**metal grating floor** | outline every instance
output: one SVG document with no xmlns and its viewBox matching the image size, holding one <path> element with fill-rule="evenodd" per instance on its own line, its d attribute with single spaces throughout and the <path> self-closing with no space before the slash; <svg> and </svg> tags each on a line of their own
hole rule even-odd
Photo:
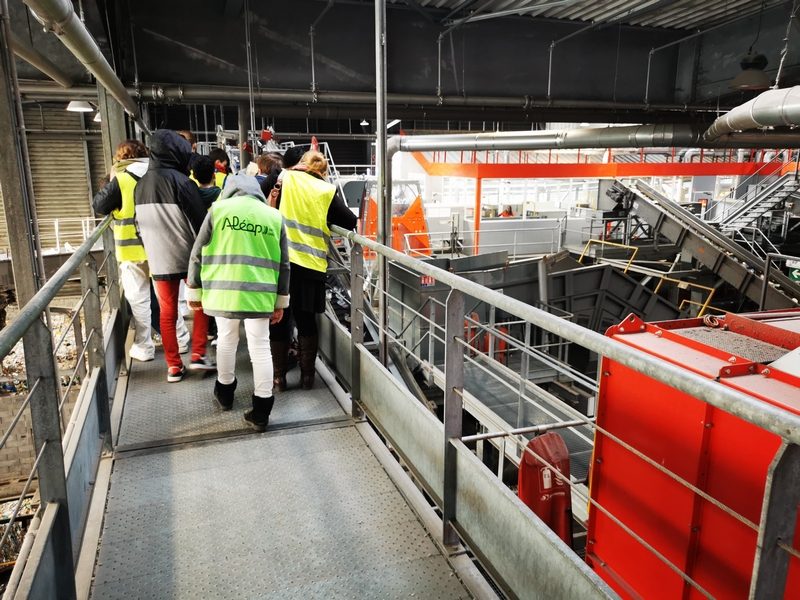
<svg viewBox="0 0 800 600">
<path fill-rule="evenodd" d="M 118 450 L 125 450 L 242 431 L 248 429 L 242 418 L 243 411 L 249 409 L 253 390 L 252 368 L 246 350 L 246 344 L 243 335 L 238 351 L 236 372 L 238 383 L 235 403 L 232 411 L 221 411 L 213 399 L 215 374 L 188 372 L 184 380 L 178 383 L 167 383 L 166 368 L 160 348 L 153 361 L 143 363 L 134 361 L 131 368 L 123 418 L 117 445 Z M 298 388 L 299 368 L 289 372 L 288 381 L 291 388 L 286 393 L 276 394 L 276 401 L 270 421 L 271 429 L 280 428 L 303 422 L 344 418 L 341 408 L 318 377 L 313 390 L 303 391 Z"/>
<path fill-rule="evenodd" d="M 469 598 L 467 593 L 353 426 L 342 424 L 334 427 L 303 429 L 232 438 L 178 447 L 155 453 L 136 453 L 115 461 L 93 587 L 93 597 L 106 600 L 140 598 Z"/>
</svg>

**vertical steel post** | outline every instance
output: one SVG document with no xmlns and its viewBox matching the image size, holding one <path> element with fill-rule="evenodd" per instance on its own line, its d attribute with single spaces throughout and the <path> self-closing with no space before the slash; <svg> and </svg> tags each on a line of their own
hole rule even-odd
<svg viewBox="0 0 800 600">
<path fill-rule="evenodd" d="M 521 357 L 520 382 L 518 393 L 518 404 L 517 427 L 523 427 L 526 415 L 526 406 L 524 398 L 527 382 L 529 376 L 530 362 L 530 356 L 527 352 L 523 352 Z M 529 322 L 526 322 L 524 328 L 524 346 L 526 350 L 530 346 L 532 326 Z"/>
<path fill-rule="evenodd" d="M 249 109 L 247 103 L 240 103 L 238 106 L 238 125 L 239 137 L 240 159 L 240 169 L 245 169 L 249 163 L 251 159 L 250 153 L 245 150 L 245 147 L 248 142 L 248 113 Z"/>
<path fill-rule="evenodd" d="M 93 256 L 89 253 L 81 263 L 80 272 L 82 293 L 87 295 L 83 307 L 85 324 L 87 336 L 87 355 L 90 375 L 95 369 L 99 369 L 96 391 L 99 426 L 99 431 L 104 437 L 104 450 L 111 451 L 110 397 L 109 399 L 105 367 L 105 360 L 102 318 L 97 271 L 97 266 Z"/>
<path fill-rule="evenodd" d="M 113 168 L 113 156 L 118 145 L 127 138 L 126 123 L 125 113 L 120 104 L 113 99 L 102 85 L 97 84 L 98 98 L 98 109 L 101 119 L 101 127 L 104 162 L 107 173 Z"/>
<path fill-rule="evenodd" d="M 39 318 L 28 330 L 23 338 L 27 379 L 30 390 L 36 381 L 41 380 L 30 401 L 30 407 L 34 444 L 37 455 L 46 443 L 37 471 L 42 506 L 52 503 L 58 506 L 57 513 L 51 534 L 51 542 L 56 559 L 53 564 L 55 581 L 54 588 L 59 590 L 59 596 L 68 599 L 75 598 L 74 566 L 63 451 L 59 410 L 60 397 L 50 329 Z"/>
<path fill-rule="evenodd" d="M 476 180 L 475 196 L 474 217 L 474 222 L 475 226 L 473 255 L 477 256 L 480 252 L 480 231 L 482 207 L 482 178 L 478 177 Z"/>
<path fill-rule="evenodd" d="M 360 244 L 353 244 L 350 255 L 351 279 L 351 317 L 350 322 L 351 342 L 351 416 L 355 419 L 360 419 L 363 415 L 360 405 L 361 390 L 360 373 L 361 356 L 359 347 L 364 343 L 364 321 L 363 314 L 364 300 L 363 249 Z"/>
<path fill-rule="evenodd" d="M 43 281 L 43 271 L 38 233 L 35 224 L 35 209 L 30 172 L 27 160 L 27 142 L 23 124 L 14 56 L 10 46 L 10 16 L 6 0 L 0 0 L 0 147 L 4 149 L 0 156 L 0 185 L 3 191 L 3 199 L 17 300 L 20 307 L 26 304 L 34 295 Z"/>
<path fill-rule="evenodd" d="M 462 421 L 464 370 L 464 331 L 465 299 L 461 291 L 452 288 L 446 303 L 445 372 L 444 417 L 444 460 L 443 525 L 443 542 L 447 545 L 457 545 L 460 539 L 453 525 L 456 512 L 456 465 L 457 455 L 452 440 L 461 438 L 463 434 Z"/>
<path fill-rule="evenodd" d="M 765 264 L 763 272 L 763 279 L 758 310 L 764 310 L 768 288 L 769 282 L 769 278 L 771 267 L 772 254 L 767 253 L 765 260 Z"/>
<path fill-rule="evenodd" d="M 105 258 L 106 286 L 106 292 L 109 297 L 108 303 L 111 311 L 121 308 L 122 303 L 121 298 L 121 289 L 119 267 L 116 257 L 113 230 L 109 226 L 103 233 L 102 239 Z"/>
<path fill-rule="evenodd" d="M 783 442 L 771 464 L 767 475 L 766 488 L 762 508 L 760 525 L 749 598 L 759 600 L 765 600 L 784 597 L 789 564 L 789 554 L 777 544 L 781 541 L 791 544 L 794 537 L 797 521 L 797 508 L 800 503 L 800 446 Z"/>
<path fill-rule="evenodd" d="M 391 188 L 387 188 L 389 164 L 386 158 L 386 112 L 387 106 L 386 89 L 386 0 L 375 0 L 375 48 L 376 114 L 375 128 L 376 138 L 376 162 L 377 182 L 376 199 L 378 211 L 377 242 L 391 247 L 391 229 L 392 199 Z M 386 365 L 388 361 L 388 339 L 386 335 L 388 324 L 388 267 L 385 256 L 378 255 L 379 289 L 379 356 L 382 364 Z"/>
</svg>

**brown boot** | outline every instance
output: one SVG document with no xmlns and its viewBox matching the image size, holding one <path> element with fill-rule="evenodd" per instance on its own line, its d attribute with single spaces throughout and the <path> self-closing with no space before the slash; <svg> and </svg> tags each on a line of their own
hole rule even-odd
<svg viewBox="0 0 800 600">
<path fill-rule="evenodd" d="M 318 345 L 318 336 L 298 336 L 299 350 L 299 361 L 301 373 L 301 388 L 304 390 L 309 390 L 313 388 L 315 376 L 315 363 Z"/>
<path fill-rule="evenodd" d="M 286 379 L 287 361 L 288 357 L 289 341 L 281 341 L 273 340 L 270 345 L 274 371 L 273 388 L 274 392 L 284 392 L 287 386 Z"/>
</svg>

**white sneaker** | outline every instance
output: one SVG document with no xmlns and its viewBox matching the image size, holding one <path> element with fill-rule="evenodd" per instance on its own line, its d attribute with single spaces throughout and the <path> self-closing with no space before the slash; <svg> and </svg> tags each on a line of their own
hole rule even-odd
<svg viewBox="0 0 800 600">
<path fill-rule="evenodd" d="M 131 346 L 129 353 L 131 358 L 138 361 L 143 362 L 148 362 L 154 360 L 154 348 L 149 348 L 149 349 L 141 347 L 140 345 L 135 344 Z"/>
</svg>

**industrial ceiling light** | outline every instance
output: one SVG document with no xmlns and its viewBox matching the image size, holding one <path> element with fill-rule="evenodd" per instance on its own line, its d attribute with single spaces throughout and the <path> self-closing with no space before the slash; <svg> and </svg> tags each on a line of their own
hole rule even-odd
<svg viewBox="0 0 800 600">
<path fill-rule="evenodd" d="M 369 122 L 364 118 L 363 118 L 360 123 L 360 126 L 365 127 L 369 126 Z"/>
<path fill-rule="evenodd" d="M 93 112 L 95 110 L 89 102 L 82 100 L 74 100 L 69 102 L 68 106 L 66 108 L 67 111 L 74 112 Z"/>
<path fill-rule="evenodd" d="M 763 72 L 768 63 L 767 57 L 753 50 L 760 36 L 760 32 L 765 4 L 763 0 L 759 14 L 757 31 L 756 36 L 749 48 L 746 55 L 742 58 L 740 65 L 742 72 L 737 75 L 729 84 L 732 89 L 744 91 L 752 91 L 763 90 L 769 88 L 771 83 L 769 77 Z"/>
<path fill-rule="evenodd" d="M 93 119 L 93 122 L 97 123 L 101 123 L 102 121 L 101 113 L 98 111 L 95 115 Z"/>
<path fill-rule="evenodd" d="M 730 83 L 730 87 L 737 90 L 750 91 L 764 90 L 770 87 L 771 82 L 769 76 L 763 71 L 769 62 L 763 54 L 753 53 L 750 51 L 747 55 L 743 57 L 740 63 L 742 70 Z"/>
</svg>

